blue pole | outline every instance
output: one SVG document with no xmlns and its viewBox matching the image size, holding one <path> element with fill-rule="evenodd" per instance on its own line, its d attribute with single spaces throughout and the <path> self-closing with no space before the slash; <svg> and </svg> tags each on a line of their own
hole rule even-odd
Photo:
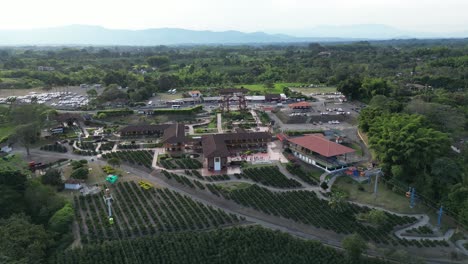
<svg viewBox="0 0 468 264">
<path fill-rule="evenodd" d="M 415 204 L 415 188 L 412 188 L 411 191 L 410 204 L 410 208 L 413 208 Z"/>
<path fill-rule="evenodd" d="M 443 215 L 443 206 L 441 206 L 438 213 L 438 227 L 440 227 L 441 223 L 442 213 Z"/>
</svg>

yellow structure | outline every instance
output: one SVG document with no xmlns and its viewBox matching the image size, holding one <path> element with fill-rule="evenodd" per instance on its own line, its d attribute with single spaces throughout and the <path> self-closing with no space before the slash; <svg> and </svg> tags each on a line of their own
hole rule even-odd
<svg viewBox="0 0 468 264">
<path fill-rule="evenodd" d="M 146 190 L 148 190 L 154 187 L 153 186 L 151 183 L 143 181 L 141 181 L 137 184 L 141 185 L 139 186 Z"/>
</svg>

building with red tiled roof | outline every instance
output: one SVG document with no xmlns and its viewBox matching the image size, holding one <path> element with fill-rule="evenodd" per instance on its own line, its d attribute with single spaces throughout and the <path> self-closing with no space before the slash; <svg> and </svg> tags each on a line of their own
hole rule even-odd
<svg viewBox="0 0 468 264">
<path fill-rule="evenodd" d="M 301 102 L 293 103 L 288 105 L 289 108 L 294 109 L 309 109 L 311 108 L 311 104 L 309 102 L 303 101 Z"/>
<path fill-rule="evenodd" d="M 288 139 L 290 149 L 294 155 L 303 161 L 318 167 L 328 172 L 333 171 L 347 167 L 346 154 L 355 152 L 355 150 L 329 140 L 320 134 L 312 134 Z"/>
</svg>

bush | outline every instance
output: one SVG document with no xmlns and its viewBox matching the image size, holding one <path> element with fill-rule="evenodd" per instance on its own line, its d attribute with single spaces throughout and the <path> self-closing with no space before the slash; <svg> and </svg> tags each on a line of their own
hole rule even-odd
<svg viewBox="0 0 468 264">
<path fill-rule="evenodd" d="M 323 190 L 324 190 L 328 189 L 329 186 L 328 185 L 325 181 L 321 183 L 320 186 Z"/>
<path fill-rule="evenodd" d="M 89 174 L 89 172 L 87 168 L 85 167 L 80 167 L 72 172 L 70 177 L 76 179 L 87 179 Z"/>
<path fill-rule="evenodd" d="M 49 151 L 54 152 L 65 153 L 67 152 L 67 148 L 65 146 L 58 144 L 48 144 L 50 145 L 45 145 L 41 147 L 40 146 L 40 150 Z"/>
</svg>

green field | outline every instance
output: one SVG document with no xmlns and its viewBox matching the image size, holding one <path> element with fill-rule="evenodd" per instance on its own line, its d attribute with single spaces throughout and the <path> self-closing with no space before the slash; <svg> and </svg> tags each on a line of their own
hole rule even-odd
<svg viewBox="0 0 468 264">
<path fill-rule="evenodd" d="M 276 94 L 283 93 L 283 88 L 286 87 L 295 87 L 303 85 L 305 85 L 301 83 L 275 83 L 273 88 L 268 88 L 263 84 L 251 84 L 237 85 L 234 87 L 243 87 L 250 90 L 250 91 L 257 92 L 274 93 Z"/>
<path fill-rule="evenodd" d="M 307 95 L 313 93 L 324 93 L 335 92 L 337 91 L 336 87 L 319 87 L 317 88 L 295 88 L 292 90 L 299 92 L 300 92 Z"/>
</svg>

